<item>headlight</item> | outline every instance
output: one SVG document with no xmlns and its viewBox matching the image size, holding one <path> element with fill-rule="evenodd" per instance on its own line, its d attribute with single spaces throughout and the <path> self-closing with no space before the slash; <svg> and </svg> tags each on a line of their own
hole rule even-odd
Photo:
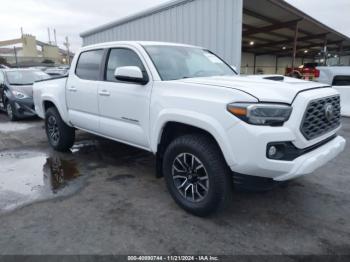
<svg viewBox="0 0 350 262">
<path fill-rule="evenodd" d="M 232 103 L 227 106 L 227 110 L 234 115 L 244 121 L 250 124 L 257 125 L 262 125 L 279 126 L 283 125 L 284 122 L 288 120 L 290 116 L 292 111 L 292 107 L 287 105 L 277 104 L 250 103 Z"/>
<path fill-rule="evenodd" d="M 13 90 L 15 91 L 12 91 L 12 94 L 18 99 L 23 99 L 28 97 L 28 96 L 21 92 L 17 91 Z"/>
</svg>

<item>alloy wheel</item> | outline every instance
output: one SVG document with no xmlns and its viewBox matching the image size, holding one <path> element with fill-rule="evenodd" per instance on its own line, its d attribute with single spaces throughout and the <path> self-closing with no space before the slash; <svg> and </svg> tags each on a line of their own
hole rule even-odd
<svg viewBox="0 0 350 262">
<path fill-rule="evenodd" d="M 172 176 L 175 186 L 180 194 L 187 200 L 193 202 L 199 202 L 203 200 L 207 195 L 209 190 L 209 177 L 205 167 L 198 157 L 190 153 L 182 153 L 177 156 L 173 162 L 172 169 Z"/>
<path fill-rule="evenodd" d="M 51 116 L 53 115 L 49 116 L 47 124 L 48 135 L 49 135 L 51 141 L 56 144 L 59 142 L 60 136 L 59 128 L 57 123 L 57 119 L 53 116 Z"/>
</svg>

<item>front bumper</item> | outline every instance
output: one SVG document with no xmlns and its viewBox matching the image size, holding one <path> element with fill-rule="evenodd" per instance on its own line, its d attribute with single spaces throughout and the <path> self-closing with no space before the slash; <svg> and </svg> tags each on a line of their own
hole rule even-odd
<svg viewBox="0 0 350 262">
<path fill-rule="evenodd" d="M 314 172 L 318 168 L 324 165 L 335 157 L 344 150 L 346 143 L 345 139 L 339 136 L 327 142 L 329 138 L 335 136 L 341 127 L 335 129 L 324 135 L 312 140 L 307 140 L 301 133 L 299 127 L 306 108 L 309 102 L 313 99 L 337 94 L 336 90 L 329 88 L 323 88 L 304 92 L 298 95 L 293 104 L 293 111 L 291 117 L 282 127 L 254 126 L 245 123 L 241 123 L 230 128 L 227 132 L 230 142 L 230 148 L 234 157 L 234 163 L 230 165 L 231 170 L 236 173 L 261 177 L 270 178 L 276 181 L 283 181 L 291 179 Z M 298 149 L 307 149 L 321 142 L 321 145 L 309 151 L 290 161 L 269 159 L 266 154 L 267 146 L 271 143 L 280 141 L 289 141 Z M 321 141 L 325 141 L 324 145 Z"/>
<path fill-rule="evenodd" d="M 36 113 L 34 107 L 34 103 L 32 98 L 26 98 L 24 99 L 15 99 L 12 101 L 11 102 L 15 110 L 15 113 L 16 117 L 22 118 L 25 117 L 31 117 L 36 115 Z"/>
<path fill-rule="evenodd" d="M 279 181 L 283 181 L 292 179 L 302 175 L 310 174 L 322 166 L 326 163 L 333 159 L 340 153 L 344 150 L 346 144 L 346 140 L 341 136 L 337 136 L 337 137 L 324 145 L 318 148 L 313 151 L 302 156 L 293 161 L 293 168 L 286 174 L 280 176 L 274 177 L 274 180 Z"/>
</svg>

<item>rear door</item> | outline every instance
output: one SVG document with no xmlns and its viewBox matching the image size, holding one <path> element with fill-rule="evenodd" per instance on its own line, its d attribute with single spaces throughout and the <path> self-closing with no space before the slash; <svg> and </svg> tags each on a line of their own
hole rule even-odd
<svg viewBox="0 0 350 262">
<path fill-rule="evenodd" d="M 341 98 L 341 105 L 342 115 L 346 116 L 350 116 L 350 75 L 340 75 L 334 77 L 332 85 L 337 91 L 339 91 Z"/>
<path fill-rule="evenodd" d="M 145 86 L 138 83 L 116 81 L 114 74 L 116 68 L 126 66 L 136 66 L 140 68 L 144 75 L 151 76 L 147 70 L 140 54 L 138 54 L 136 49 L 121 47 L 110 49 L 106 61 L 106 67 L 104 76 L 104 80 L 99 86 L 100 129 L 102 135 L 140 147 L 145 148 L 149 148 L 148 132 L 149 124 L 149 110 L 152 81 L 150 81 Z"/>
<path fill-rule="evenodd" d="M 99 49 L 95 50 L 83 51 L 79 56 L 74 74 L 70 74 L 67 82 L 66 91 L 66 96 L 69 118 L 74 126 L 94 132 L 99 132 L 99 118 L 98 95 L 98 89 L 100 84 L 102 63 L 104 53 L 104 49 Z"/>
</svg>

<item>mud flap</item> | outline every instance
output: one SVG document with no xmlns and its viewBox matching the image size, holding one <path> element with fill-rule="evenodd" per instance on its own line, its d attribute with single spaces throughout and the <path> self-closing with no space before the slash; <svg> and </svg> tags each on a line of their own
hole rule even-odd
<svg viewBox="0 0 350 262">
<path fill-rule="evenodd" d="M 162 166 L 163 162 L 163 158 L 159 152 L 157 152 L 156 155 L 156 178 L 160 178 L 163 177 Z"/>
</svg>

